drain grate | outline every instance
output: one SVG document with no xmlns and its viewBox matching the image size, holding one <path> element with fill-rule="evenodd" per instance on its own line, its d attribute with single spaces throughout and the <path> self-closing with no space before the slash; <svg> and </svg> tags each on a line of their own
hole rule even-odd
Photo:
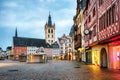
<svg viewBox="0 0 120 80">
<path fill-rule="evenodd" d="M 7 70 L 10 72 L 15 72 L 19 70 L 15 69 L 13 70 Z"/>
</svg>

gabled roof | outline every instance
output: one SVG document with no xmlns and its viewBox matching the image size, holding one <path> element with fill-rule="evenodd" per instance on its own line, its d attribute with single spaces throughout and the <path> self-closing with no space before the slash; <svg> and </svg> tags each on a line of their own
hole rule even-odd
<svg viewBox="0 0 120 80">
<path fill-rule="evenodd" d="M 39 39 L 33 38 L 19 37 L 13 37 L 13 45 L 16 46 L 25 46 L 23 47 L 32 46 L 41 47 L 48 48 L 51 46 L 45 42 L 45 39 Z"/>
</svg>

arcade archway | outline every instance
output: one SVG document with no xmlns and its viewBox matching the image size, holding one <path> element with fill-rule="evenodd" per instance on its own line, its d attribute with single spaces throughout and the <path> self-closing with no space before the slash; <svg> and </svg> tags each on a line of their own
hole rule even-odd
<svg viewBox="0 0 120 80">
<path fill-rule="evenodd" d="M 105 48 L 102 48 L 100 54 L 100 62 L 101 68 L 107 68 L 108 66 L 107 57 L 107 53 Z"/>
</svg>

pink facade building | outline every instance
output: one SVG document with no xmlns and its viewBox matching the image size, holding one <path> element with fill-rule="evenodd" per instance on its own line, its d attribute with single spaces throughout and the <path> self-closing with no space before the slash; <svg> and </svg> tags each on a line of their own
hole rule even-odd
<svg viewBox="0 0 120 80">
<path fill-rule="evenodd" d="M 85 31 L 84 29 L 85 37 L 85 45 L 86 61 L 87 63 L 91 63 L 97 65 L 101 67 L 105 67 L 109 69 L 120 69 L 120 13 L 120 0 L 87 0 L 86 10 L 85 8 L 84 13 L 84 25 Z"/>
</svg>

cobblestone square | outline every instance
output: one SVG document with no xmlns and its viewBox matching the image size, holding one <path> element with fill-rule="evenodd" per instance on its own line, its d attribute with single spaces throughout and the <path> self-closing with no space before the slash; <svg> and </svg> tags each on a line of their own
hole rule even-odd
<svg viewBox="0 0 120 80">
<path fill-rule="evenodd" d="M 91 65 L 86 65 L 82 63 L 80 63 L 73 61 L 63 61 L 57 60 L 59 61 L 48 61 L 48 63 L 40 63 L 28 64 L 24 62 L 10 61 L 0 61 L 0 80 L 120 80 L 120 71 L 118 70 L 114 70 L 100 69 L 99 66 Z"/>
</svg>

